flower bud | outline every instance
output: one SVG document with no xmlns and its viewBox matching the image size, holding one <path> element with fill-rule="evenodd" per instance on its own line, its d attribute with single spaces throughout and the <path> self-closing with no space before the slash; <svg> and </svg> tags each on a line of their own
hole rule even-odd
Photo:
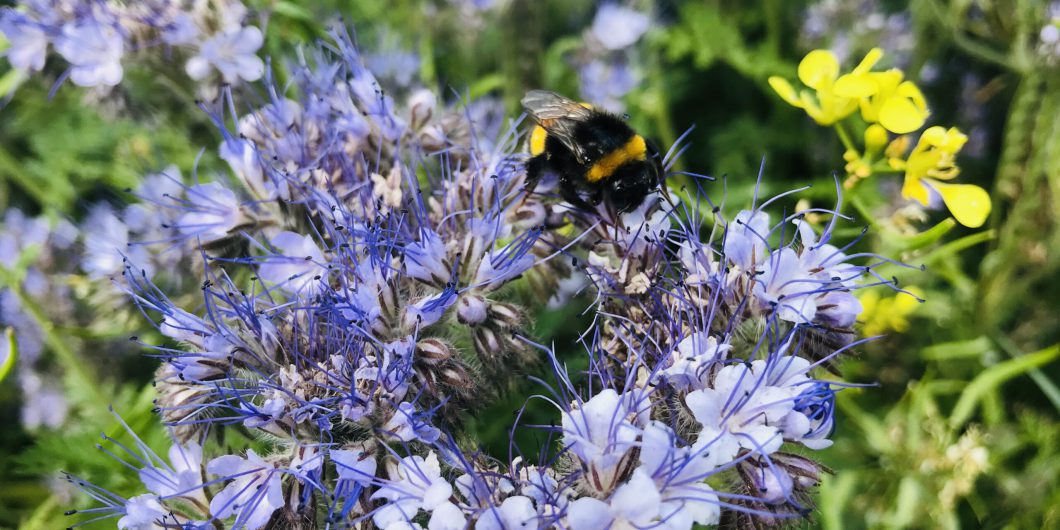
<svg viewBox="0 0 1060 530">
<path fill-rule="evenodd" d="M 436 365 L 454 356 L 449 345 L 437 338 L 427 338 L 419 341 L 416 345 L 415 353 L 417 362 L 429 365 Z"/>
<path fill-rule="evenodd" d="M 453 388 L 463 390 L 472 388 L 474 385 L 473 379 L 466 369 L 458 362 L 450 362 L 438 372 L 438 376 L 443 385 Z"/>
<path fill-rule="evenodd" d="M 504 350 L 500 337 L 494 329 L 484 326 L 475 328 L 473 336 L 473 340 L 476 351 L 483 360 L 495 362 Z"/>
<path fill-rule="evenodd" d="M 518 306 L 511 304 L 494 302 L 488 306 L 488 315 L 491 321 L 509 329 L 518 328 L 523 324 L 524 319 L 522 310 Z"/>
<path fill-rule="evenodd" d="M 866 130 L 864 134 L 864 138 L 866 150 L 869 154 L 875 154 L 881 152 L 888 143 L 888 133 L 880 124 L 871 124 Z"/>
<path fill-rule="evenodd" d="M 487 318 L 487 303 L 485 299 L 477 295 L 465 295 L 460 298 L 457 304 L 457 318 L 460 323 L 476 326 L 484 322 Z"/>
<path fill-rule="evenodd" d="M 424 126 L 430 119 L 435 109 L 437 102 L 437 98 L 433 91 L 426 89 L 420 89 L 410 96 L 408 103 L 410 110 L 410 125 L 413 130 L 417 130 Z"/>
</svg>

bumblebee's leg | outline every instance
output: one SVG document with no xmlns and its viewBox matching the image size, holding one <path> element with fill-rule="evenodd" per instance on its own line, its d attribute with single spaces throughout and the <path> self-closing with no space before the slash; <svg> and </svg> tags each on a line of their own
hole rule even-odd
<svg viewBox="0 0 1060 530">
<path fill-rule="evenodd" d="M 534 191 L 548 167 L 548 162 L 545 154 L 540 154 L 530 158 L 526 163 L 526 172 L 527 176 L 525 182 L 523 191 L 528 195 Z"/>
<path fill-rule="evenodd" d="M 581 197 L 577 184 L 570 179 L 565 173 L 560 178 L 558 189 L 561 197 L 567 202 L 571 204 L 575 209 L 587 212 L 592 212 L 596 210 L 591 204 Z"/>
</svg>

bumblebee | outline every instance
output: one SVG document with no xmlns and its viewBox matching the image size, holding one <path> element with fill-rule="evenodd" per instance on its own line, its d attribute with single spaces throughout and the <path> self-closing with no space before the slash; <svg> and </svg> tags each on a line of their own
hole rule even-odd
<svg viewBox="0 0 1060 530">
<path fill-rule="evenodd" d="M 528 189 L 532 189 L 545 174 L 552 173 L 558 177 L 560 193 L 564 200 L 579 208 L 591 211 L 602 202 L 620 213 L 635 209 L 654 190 L 661 186 L 665 173 L 658 150 L 648 141 L 637 133 L 620 117 L 547 91 L 533 89 L 524 96 L 521 103 L 536 124 L 530 135 L 529 146 L 531 157 L 527 163 Z"/>
</svg>

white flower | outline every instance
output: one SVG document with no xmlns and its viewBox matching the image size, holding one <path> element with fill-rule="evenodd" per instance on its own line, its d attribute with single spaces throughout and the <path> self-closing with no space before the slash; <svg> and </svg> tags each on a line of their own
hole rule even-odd
<svg viewBox="0 0 1060 530">
<path fill-rule="evenodd" d="M 451 272 L 445 261 L 447 254 L 445 244 L 442 239 L 435 231 L 428 229 L 423 229 L 420 240 L 405 247 L 404 264 L 406 272 L 409 276 L 428 283 L 445 282 L 451 276 Z"/>
<path fill-rule="evenodd" d="M 416 410 L 414 405 L 408 402 L 402 402 L 387 423 L 383 426 L 383 430 L 388 432 L 393 437 L 403 442 L 418 440 L 431 443 L 438 439 L 440 431 L 429 424 L 426 419 Z"/>
<path fill-rule="evenodd" d="M 671 228 L 671 220 L 666 208 L 656 209 L 649 217 L 647 213 L 662 197 L 657 193 L 649 195 L 636 209 L 621 215 L 621 221 L 626 231 L 623 236 L 626 249 L 630 255 L 638 255 L 647 250 L 653 248 L 652 243 L 665 240 L 667 234 Z"/>
<path fill-rule="evenodd" d="M 630 464 L 629 450 L 633 448 L 640 432 L 640 425 L 647 421 L 648 397 L 635 392 L 619 395 L 614 389 L 605 389 L 580 406 L 562 414 L 561 420 L 564 446 L 577 456 L 584 465 L 590 467 L 594 487 L 601 491 L 609 491 L 623 467 Z"/>
<path fill-rule="evenodd" d="M 61 36 L 55 41 L 55 49 L 71 64 L 70 79 L 78 86 L 89 87 L 118 85 L 124 75 L 121 60 L 124 50 L 124 41 L 117 29 L 110 25 L 89 19 L 77 22 L 70 22 L 63 26 Z"/>
<path fill-rule="evenodd" d="M 659 372 L 658 377 L 667 380 L 676 390 L 693 390 L 705 388 L 708 382 L 709 368 L 717 362 L 723 359 L 726 352 L 732 348 L 729 344 L 718 344 L 718 340 L 704 332 L 695 332 L 684 338 L 675 348 L 671 355 L 671 365 Z"/>
<path fill-rule="evenodd" d="M 167 516 L 169 512 L 160 503 L 156 495 L 144 494 L 128 499 L 125 505 L 125 515 L 118 520 L 117 527 L 121 530 L 164 530 L 165 527 L 160 524 Z"/>
<path fill-rule="evenodd" d="M 772 401 L 782 398 L 769 387 L 758 387 L 755 375 L 743 364 L 725 366 L 717 374 L 713 388 L 702 389 L 691 393 L 686 397 L 686 403 L 696 420 L 704 426 L 698 440 L 708 440 L 713 447 L 712 451 L 723 459 L 730 459 L 735 456 L 740 447 L 769 454 L 776 451 L 783 442 L 776 424 L 790 411 L 790 403 L 779 403 L 774 407 L 770 407 Z"/>
<path fill-rule="evenodd" d="M 459 299 L 453 290 L 447 289 L 433 296 L 424 297 L 406 306 L 402 321 L 403 325 L 408 328 L 426 327 L 435 324 L 444 316 L 446 311 Z"/>
<path fill-rule="evenodd" d="M 645 429 L 642 439 L 641 462 L 643 471 L 651 476 L 660 493 L 660 526 L 673 530 L 689 530 L 694 523 L 701 525 L 716 524 L 720 517 L 720 506 L 716 493 L 705 481 L 722 462 L 710 450 L 706 443 L 698 443 L 690 447 L 677 447 L 677 438 L 669 427 L 659 422 L 653 422 Z"/>
<path fill-rule="evenodd" d="M 205 493 L 202 487 L 201 465 L 202 461 L 202 448 L 197 443 L 191 442 L 185 446 L 175 443 L 170 448 L 168 454 L 170 468 L 149 466 L 140 470 L 139 475 L 142 483 L 151 491 L 161 497 L 179 496 L 183 498 L 197 502 L 206 503 Z"/>
<path fill-rule="evenodd" d="M 594 38 L 607 49 L 616 50 L 628 47 L 635 43 L 648 29 L 651 20 L 647 15 L 624 6 L 609 3 L 601 6 L 597 12 L 590 31 Z"/>
<path fill-rule="evenodd" d="M 187 199 L 189 211 L 181 215 L 177 222 L 177 230 L 184 235 L 199 237 L 204 243 L 218 240 L 227 236 L 241 221 L 240 205 L 235 193 L 216 182 L 191 186 L 187 191 Z"/>
<path fill-rule="evenodd" d="M 350 481 L 361 484 L 368 484 L 375 476 L 377 467 L 376 462 L 370 453 L 360 450 L 331 450 L 329 453 L 331 459 L 335 465 L 339 480 Z"/>
<path fill-rule="evenodd" d="M 171 307 L 167 313 L 159 327 L 159 331 L 164 335 L 175 340 L 202 347 L 204 337 L 213 334 L 212 329 L 199 317 L 177 307 Z"/>
<path fill-rule="evenodd" d="M 740 448 L 765 454 L 776 452 L 784 441 L 781 430 L 795 406 L 795 397 L 809 387 L 810 380 L 805 374 L 810 365 L 805 359 L 789 356 L 776 356 L 769 361 L 757 360 L 750 365 L 736 364 L 726 366 L 717 373 L 713 387 L 692 392 L 686 398 L 686 403 L 693 415 L 704 427 L 696 443 L 708 443 L 711 452 L 721 459 L 733 458 Z"/>
<path fill-rule="evenodd" d="M 387 503 L 375 511 L 372 518 L 376 525 L 384 529 L 393 524 L 406 523 L 415 517 L 420 510 L 432 511 L 445 505 L 452 494 L 452 485 L 441 477 L 438 459 L 436 453 L 430 452 L 426 459 L 417 455 L 406 457 L 396 463 L 392 462 L 388 466 L 389 481 L 385 483 L 372 495 L 371 499 L 387 499 Z"/>
<path fill-rule="evenodd" d="M 769 215 L 761 211 L 749 211 L 745 210 L 738 213 L 734 220 L 726 226 L 723 247 L 724 256 L 731 262 L 745 272 L 754 270 L 755 265 L 767 255 L 767 238 L 770 230 Z"/>
<path fill-rule="evenodd" d="M 487 508 L 480 514 L 475 526 L 476 530 L 509 530 L 536 529 L 538 525 L 534 521 L 538 515 L 533 503 L 530 498 L 523 496 L 511 496 L 504 500 L 500 506 Z"/>
<path fill-rule="evenodd" d="M 278 197 L 285 199 L 289 199 L 285 184 L 279 188 L 273 180 L 265 180 L 263 169 L 259 161 L 257 152 L 252 141 L 238 138 L 229 138 L 220 145 L 219 152 L 220 158 L 229 164 L 234 173 L 243 181 L 256 198 L 263 199 L 270 199 Z"/>
<path fill-rule="evenodd" d="M 129 228 L 108 205 L 96 205 L 91 211 L 82 228 L 85 251 L 85 255 L 82 261 L 82 269 L 92 277 L 103 278 L 121 271 L 126 257 L 130 258 L 133 264 L 144 268 L 148 275 L 152 273 L 148 257 L 143 246 L 130 246 Z"/>
<path fill-rule="evenodd" d="M 820 286 L 800 264 L 799 257 L 793 249 L 787 247 L 773 252 L 768 259 L 761 263 L 754 281 L 753 293 L 762 306 L 775 309 L 778 318 L 795 323 L 807 323 L 812 322 L 817 312 L 817 302 L 816 291 Z"/>
<path fill-rule="evenodd" d="M 163 29 L 162 34 L 162 39 L 164 43 L 174 46 L 192 44 L 199 35 L 199 29 L 191 15 L 187 13 L 181 12 L 176 14 L 170 24 Z"/>
<path fill-rule="evenodd" d="M 445 502 L 440 505 L 433 511 L 428 523 L 428 530 L 465 530 L 467 526 L 466 516 L 460 508 L 451 502 Z"/>
<path fill-rule="evenodd" d="M 319 282 L 318 276 L 325 272 L 323 254 L 310 235 L 302 235 L 284 230 L 271 239 L 270 244 L 279 251 L 280 255 L 271 257 L 259 267 L 258 276 L 263 280 L 276 284 L 289 293 L 296 294 L 307 288 L 311 290 L 314 283 Z"/>
<path fill-rule="evenodd" d="M 207 77 L 214 68 L 219 71 L 225 83 L 234 83 L 241 79 L 248 82 L 260 79 L 264 73 L 264 63 L 256 54 L 263 42 L 263 36 L 260 30 L 252 25 L 247 27 L 226 29 L 212 36 L 202 43 L 198 54 L 190 59 L 186 66 L 186 71 L 192 79 L 201 80 Z"/>
<path fill-rule="evenodd" d="M 648 474 L 639 468 L 632 475 L 628 482 L 618 487 L 608 502 L 589 497 L 582 498 L 572 502 L 568 510 L 568 522 L 571 530 L 634 530 L 640 528 L 649 528 L 660 513 L 662 499 L 656 485 Z"/>
<path fill-rule="evenodd" d="M 8 48 L 3 52 L 14 69 L 24 71 L 40 71 L 45 64 L 49 39 L 47 34 L 38 22 L 30 19 L 23 14 L 12 10 L 4 10 L 0 15 L 0 31 L 8 41 Z"/>
<path fill-rule="evenodd" d="M 267 463 L 252 450 L 248 449 L 246 458 L 235 455 L 227 455 L 216 458 L 208 463 L 207 471 L 212 474 L 234 479 L 210 501 L 210 514 L 221 520 L 236 515 L 236 526 L 248 530 L 257 530 L 265 525 L 275 511 L 284 505 L 281 483 L 281 475 L 272 464 Z"/>
</svg>

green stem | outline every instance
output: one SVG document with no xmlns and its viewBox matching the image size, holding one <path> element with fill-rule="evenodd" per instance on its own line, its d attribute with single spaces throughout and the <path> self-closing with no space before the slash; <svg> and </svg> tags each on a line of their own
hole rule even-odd
<svg viewBox="0 0 1060 530">
<path fill-rule="evenodd" d="M 1053 405 L 1059 413 L 1060 411 L 1060 389 L 1048 377 L 1041 369 L 1034 367 L 1028 373 L 1029 377 L 1035 382 Z M 992 336 L 994 342 L 1011 357 L 1014 359 L 1025 355 L 1015 344 L 1011 339 L 1003 335 Z"/>
<path fill-rule="evenodd" d="M 848 133 L 842 123 L 843 122 L 836 122 L 834 125 L 834 129 L 835 129 L 841 141 L 846 149 L 851 151 L 858 152 L 856 147 Z"/>
</svg>

